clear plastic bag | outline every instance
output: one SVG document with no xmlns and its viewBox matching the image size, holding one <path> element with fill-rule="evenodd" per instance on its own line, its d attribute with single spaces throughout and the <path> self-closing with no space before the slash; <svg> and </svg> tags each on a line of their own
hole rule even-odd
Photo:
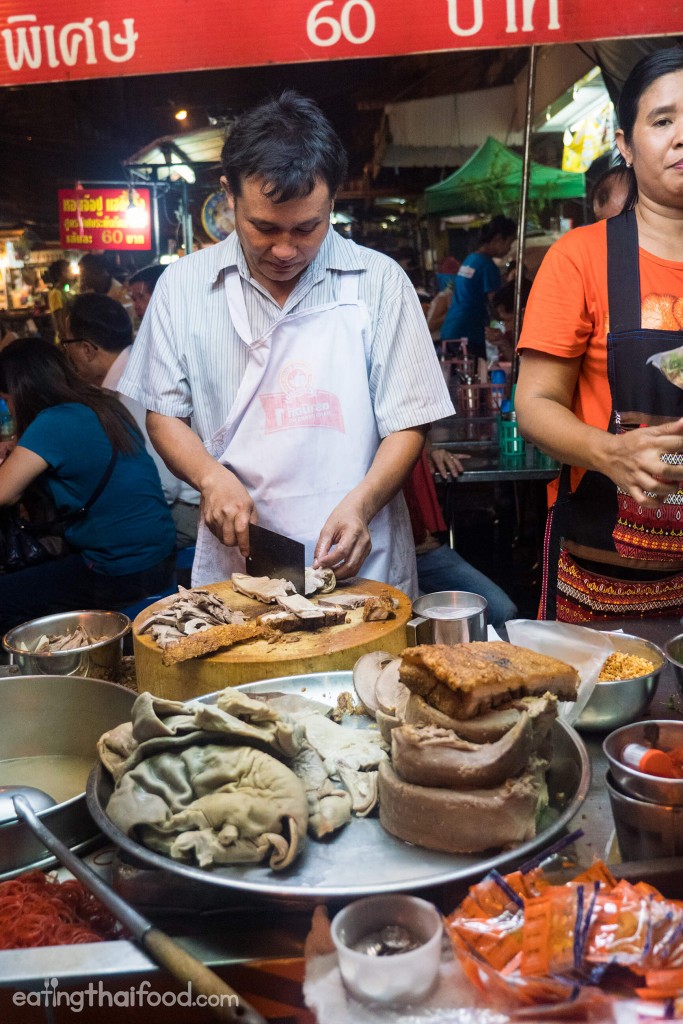
<svg viewBox="0 0 683 1024">
<path fill-rule="evenodd" d="M 506 622 L 506 629 L 510 642 L 517 646 L 525 647 L 536 652 L 557 658 L 573 666 L 579 672 L 580 680 L 576 702 L 560 702 L 557 716 L 572 726 L 578 719 L 592 692 L 603 664 L 614 649 L 610 636 L 585 626 L 557 622 L 517 619 Z"/>
</svg>

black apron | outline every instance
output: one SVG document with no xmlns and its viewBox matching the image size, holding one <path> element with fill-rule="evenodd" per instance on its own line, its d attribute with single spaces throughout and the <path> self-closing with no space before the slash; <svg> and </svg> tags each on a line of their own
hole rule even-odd
<svg viewBox="0 0 683 1024">
<path fill-rule="evenodd" d="M 654 330 L 641 328 L 641 298 L 637 222 L 633 210 L 606 221 L 609 322 L 607 341 L 608 378 L 611 396 L 611 412 L 608 430 L 614 434 L 683 417 L 683 390 L 667 378 L 650 357 L 679 348 L 683 343 L 683 333 L 679 330 Z M 587 470 L 573 494 L 570 488 L 570 466 L 564 465 L 561 470 L 557 500 L 549 511 L 544 548 L 544 567 L 541 618 L 556 619 L 558 567 L 564 540 L 616 556 L 637 561 L 642 566 L 644 579 L 651 580 L 658 574 L 647 571 L 647 562 L 656 561 L 662 577 L 661 563 L 669 560 L 676 566 L 683 564 L 683 494 L 674 495 L 658 509 L 648 510 L 638 506 L 628 496 L 618 493 L 616 486 L 607 476 Z M 620 565 L 604 562 L 604 573 L 609 580 L 629 577 Z M 670 460 L 678 462 L 681 456 L 672 456 Z"/>
</svg>

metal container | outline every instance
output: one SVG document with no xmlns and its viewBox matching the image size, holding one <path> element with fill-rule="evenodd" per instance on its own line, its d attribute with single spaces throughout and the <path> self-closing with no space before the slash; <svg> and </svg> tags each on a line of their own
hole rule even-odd
<svg viewBox="0 0 683 1024">
<path fill-rule="evenodd" d="M 102 831 L 123 853 L 124 857 L 182 878 L 186 882 L 206 883 L 244 896 L 248 901 L 266 899 L 269 904 L 301 908 L 301 904 L 347 901 L 361 896 L 423 889 L 454 883 L 470 883 L 494 868 L 499 869 L 523 862 L 558 839 L 584 803 L 590 786 L 590 762 L 585 745 L 575 730 L 557 719 L 552 726 L 553 758 L 546 774 L 549 804 L 538 820 L 536 836 L 517 847 L 474 854 L 450 854 L 418 847 L 395 838 L 383 829 L 377 816 L 355 817 L 328 842 L 307 842 L 301 856 L 288 870 L 275 873 L 262 864 L 224 865 L 207 870 L 166 857 L 123 833 L 105 812 L 113 789 L 113 779 L 99 762 L 93 770 L 88 781 L 87 798 L 89 810 Z M 242 692 L 255 695 L 271 692 L 302 695 L 335 707 L 341 694 L 353 691 L 352 672 L 343 671 L 285 677 L 239 687 Z M 343 729 L 374 728 L 374 723 L 367 716 L 349 715 L 343 718 Z M 218 693 L 199 697 L 200 703 L 215 704 Z"/>
<path fill-rule="evenodd" d="M 600 731 L 613 730 L 640 719 L 653 700 L 658 686 L 661 672 L 666 662 L 663 651 L 654 643 L 636 636 L 610 631 L 608 635 L 614 650 L 646 659 L 654 665 L 653 671 L 644 676 L 627 679 L 602 682 L 597 683 L 576 723 L 577 729 L 589 731 Z"/>
<path fill-rule="evenodd" d="M 611 774 L 615 785 L 626 795 L 639 800 L 662 805 L 683 807 L 683 780 L 661 778 L 641 772 L 624 763 L 621 758 L 623 749 L 631 743 L 657 747 L 664 750 L 669 750 L 683 745 L 683 722 L 674 720 L 652 720 L 632 724 L 619 729 L 607 736 L 603 744 L 603 751 L 609 763 Z"/>
<path fill-rule="evenodd" d="M 608 772 L 606 783 L 616 830 L 620 854 L 623 861 L 646 861 L 652 859 L 677 857 L 683 855 L 683 806 L 658 804 L 634 798 L 621 792 Z"/>
<path fill-rule="evenodd" d="M 100 610 L 81 610 L 50 615 L 28 621 L 8 631 L 3 638 L 3 645 L 23 675 L 41 675 L 86 676 L 97 679 L 114 680 L 120 678 L 124 638 L 131 626 L 130 618 L 121 612 Z M 80 624 L 89 635 L 106 637 L 96 643 L 73 650 L 42 654 L 30 653 L 23 649 L 23 645 L 31 648 L 43 634 L 71 634 Z"/>
<path fill-rule="evenodd" d="M 0 771 L 3 761 L 44 756 L 86 758 L 97 761 L 97 741 L 103 733 L 130 719 L 132 706 L 137 694 L 121 686 L 100 680 L 55 675 L 29 676 L 20 675 L 0 680 L 0 696 L 3 712 L 0 718 Z M 25 823 L 14 820 L 0 824 L 0 877 L 7 877 L 33 866 L 44 867 L 55 862 Z M 69 847 L 77 849 L 97 835 L 98 829 L 88 813 L 84 791 L 40 813 L 39 817 Z"/>
<path fill-rule="evenodd" d="M 408 643 L 412 646 L 419 644 L 455 644 L 474 641 L 487 641 L 487 601 L 481 596 L 472 592 L 450 591 L 434 593 L 421 597 L 412 604 L 415 617 L 406 624 Z"/>
<path fill-rule="evenodd" d="M 676 685 L 679 692 L 683 697 L 683 633 L 675 636 L 666 642 L 664 646 L 664 652 L 673 669 Z"/>
</svg>

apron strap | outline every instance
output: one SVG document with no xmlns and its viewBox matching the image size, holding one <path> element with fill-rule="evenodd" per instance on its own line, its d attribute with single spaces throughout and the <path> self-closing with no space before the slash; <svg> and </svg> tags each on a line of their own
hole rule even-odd
<svg viewBox="0 0 683 1024">
<path fill-rule="evenodd" d="M 606 223 L 607 239 L 607 262 L 609 317 L 609 329 L 611 334 L 641 329 L 641 301 L 639 265 L 638 233 L 635 212 L 630 210 L 617 216 L 608 219 Z"/>
<path fill-rule="evenodd" d="M 247 346 L 251 346 L 254 341 L 247 313 L 240 273 L 237 267 L 231 267 L 226 270 L 224 277 L 224 285 L 227 297 L 229 310 L 233 325 L 242 340 Z"/>
<path fill-rule="evenodd" d="M 543 564 L 543 578 L 541 600 L 541 617 L 545 620 L 556 620 L 556 615 L 558 572 L 562 541 L 566 533 L 570 515 L 571 487 L 571 466 L 563 463 L 559 477 L 557 498 L 549 510 L 544 541 Z"/>
</svg>

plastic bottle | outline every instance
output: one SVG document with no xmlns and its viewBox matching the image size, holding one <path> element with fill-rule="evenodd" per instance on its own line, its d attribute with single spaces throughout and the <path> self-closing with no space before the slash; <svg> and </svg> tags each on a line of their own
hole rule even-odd
<svg viewBox="0 0 683 1024">
<path fill-rule="evenodd" d="M 9 441 L 14 437 L 16 430 L 15 422 L 5 399 L 0 398 L 0 441 Z"/>
<path fill-rule="evenodd" d="M 673 760 L 666 752 L 659 749 L 647 747 L 637 743 L 630 743 L 625 746 L 621 753 L 621 759 L 624 764 L 641 772 L 658 777 L 674 779 L 681 777 Z"/>
</svg>

